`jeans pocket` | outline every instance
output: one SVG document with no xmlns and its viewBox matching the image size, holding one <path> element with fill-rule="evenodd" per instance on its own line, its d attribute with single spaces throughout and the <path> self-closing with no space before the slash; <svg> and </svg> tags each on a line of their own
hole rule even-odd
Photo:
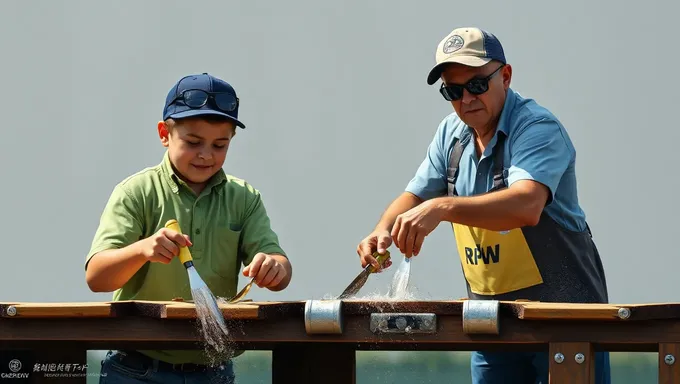
<svg viewBox="0 0 680 384">
<path fill-rule="evenodd" d="M 124 382 L 124 378 L 133 379 L 144 379 L 149 377 L 152 369 L 151 367 L 145 368 L 131 367 L 121 362 L 119 355 L 111 355 L 104 359 L 101 371 L 106 383 L 113 383 Z"/>
</svg>

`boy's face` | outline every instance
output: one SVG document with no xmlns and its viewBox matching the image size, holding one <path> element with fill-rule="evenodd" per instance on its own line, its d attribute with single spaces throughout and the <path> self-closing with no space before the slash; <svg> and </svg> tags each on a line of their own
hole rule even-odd
<svg viewBox="0 0 680 384">
<path fill-rule="evenodd" d="M 158 122 L 158 131 L 161 142 L 168 150 L 168 154 L 171 162 L 182 179 L 191 186 L 203 184 L 222 168 L 230 142 L 235 133 L 235 125 L 227 121 L 209 121 L 197 118 L 188 118 L 174 123 L 169 127 L 164 121 Z"/>
</svg>

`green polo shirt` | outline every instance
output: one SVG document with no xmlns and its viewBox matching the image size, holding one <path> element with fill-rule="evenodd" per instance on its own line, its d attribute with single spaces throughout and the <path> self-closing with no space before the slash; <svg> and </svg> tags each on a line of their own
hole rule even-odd
<svg viewBox="0 0 680 384">
<path fill-rule="evenodd" d="M 209 287 L 215 296 L 228 298 L 234 296 L 237 290 L 238 277 L 243 267 L 249 264 L 258 252 L 285 254 L 279 244 L 278 237 L 272 229 L 260 192 L 245 181 L 226 174 L 221 169 L 212 179 L 199 197 L 175 174 L 166 151 L 162 162 L 154 167 L 147 168 L 127 178 L 116 185 L 104 209 L 86 261 L 98 252 L 114 248 L 121 248 L 152 235 L 162 228 L 169 219 L 176 219 L 184 233 L 189 235 L 193 245 L 190 249 L 196 270 Z M 168 301 L 180 296 L 186 300 L 192 299 L 187 271 L 176 257 L 168 264 L 147 262 L 125 285 L 113 293 L 113 300 L 145 300 Z M 172 363 L 206 363 L 203 350 L 191 351 L 141 351 L 153 357 Z"/>
</svg>

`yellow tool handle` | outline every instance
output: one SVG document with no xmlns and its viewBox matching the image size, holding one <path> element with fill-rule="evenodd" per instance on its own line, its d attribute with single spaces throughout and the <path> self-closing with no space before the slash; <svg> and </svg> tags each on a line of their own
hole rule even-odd
<svg viewBox="0 0 680 384">
<path fill-rule="evenodd" d="M 380 255 L 377 251 L 373 253 L 373 256 L 376 260 L 380 266 L 383 266 L 386 260 L 390 259 L 390 252 L 386 249 L 385 254 Z M 375 272 L 375 268 L 371 265 L 370 267 L 370 271 L 371 273 Z"/>
<path fill-rule="evenodd" d="M 188 247 L 184 246 L 180 246 L 179 260 L 183 265 L 187 262 L 191 262 L 193 260 L 190 252 Z M 182 234 L 179 224 L 176 219 L 170 219 L 165 225 L 166 228 L 170 229 Z"/>
</svg>

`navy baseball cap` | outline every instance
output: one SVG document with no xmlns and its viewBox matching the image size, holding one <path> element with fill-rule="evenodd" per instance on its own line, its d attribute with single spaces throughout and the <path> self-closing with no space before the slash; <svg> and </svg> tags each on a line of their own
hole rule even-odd
<svg viewBox="0 0 680 384">
<path fill-rule="evenodd" d="M 172 87 L 167 96 L 163 113 L 163 120 L 170 118 L 179 119 L 193 116 L 208 115 L 218 115 L 226 117 L 240 127 L 245 128 L 244 124 L 238 120 L 239 101 L 235 91 L 231 85 L 226 82 L 207 73 L 184 76 Z M 207 99 L 205 95 L 211 95 Z"/>
<path fill-rule="evenodd" d="M 442 39 L 438 45 L 435 55 L 436 64 L 429 73 L 427 79 L 428 84 L 432 85 L 440 78 L 444 66 L 449 63 L 457 63 L 469 66 L 478 67 L 482 66 L 494 59 L 506 65 L 506 60 L 503 48 L 497 37 L 490 33 L 479 28 L 467 27 L 455 29 Z"/>
</svg>

